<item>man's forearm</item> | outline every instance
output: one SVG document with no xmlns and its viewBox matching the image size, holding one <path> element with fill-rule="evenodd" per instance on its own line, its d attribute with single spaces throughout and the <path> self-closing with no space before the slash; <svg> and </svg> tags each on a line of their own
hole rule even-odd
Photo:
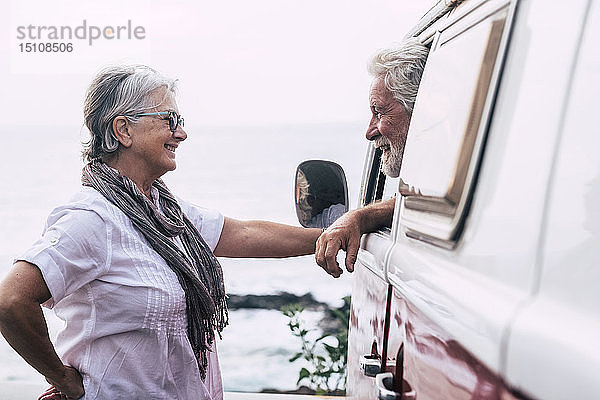
<svg viewBox="0 0 600 400">
<path fill-rule="evenodd" d="M 383 227 L 390 227 L 392 222 L 396 198 L 394 197 L 385 201 L 371 204 L 361 209 L 356 210 L 359 217 L 359 225 L 361 234 L 371 232 L 379 229 Z"/>
</svg>

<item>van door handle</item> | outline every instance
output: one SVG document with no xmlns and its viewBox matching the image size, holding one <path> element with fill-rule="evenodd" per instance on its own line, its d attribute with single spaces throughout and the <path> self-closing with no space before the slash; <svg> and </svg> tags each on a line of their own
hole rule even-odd
<svg viewBox="0 0 600 400">
<path fill-rule="evenodd" d="M 403 381 L 403 393 L 399 393 L 388 388 L 393 387 L 393 382 L 394 378 L 391 372 L 383 373 L 377 374 L 375 378 L 376 382 L 376 386 L 379 400 L 417 400 L 416 392 L 410 386 L 406 381 Z"/>
<path fill-rule="evenodd" d="M 381 372 L 381 358 L 376 354 L 372 354 L 368 355 L 364 355 L 360 357 L 360 368 L 364 375 L 370 377 L 374 377 Z"/>
<path fill-rule="evenodd" d="M 416 393 L 408 382 L 404 378 L 404 343 L 401 343 L 396 360 L 396 373 L 395 377 L 391 372 L 380 373 L 375 376 L 376 384 L 378 395 L 378 399 L 383 400 L 416 400 Z M 395 391 L 399 389 L 401 393 Z"/>
<path fill-rule="evenodd" d="M 387 388 L 393 386 L 393 376 L 391 372 L 386 372 L 384 373 L 380 373 L 376 375 L 376 386 L 379 400 L 401 400 L 402 396 L 401 394 Z"/>
</svg>

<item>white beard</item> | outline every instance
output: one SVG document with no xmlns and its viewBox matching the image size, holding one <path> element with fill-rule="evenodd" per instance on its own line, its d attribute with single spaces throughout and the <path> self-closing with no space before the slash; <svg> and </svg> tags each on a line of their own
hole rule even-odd
<svg viewBox="0 0 600 400">
<path fill-rule="evenodd" d="M 391 147 L 389 151 L 384 153 L 382 157 L 382 171 L 390 177 L 395 178 L 399 176 L 401 168 L 402 158 L 402 153 L 401 155 L 397 148 Z"/>
<path fill-rule="evenodd" d="M 375 147 L 389 146 L 389 150 L 384 151 L 382 155 L 382 163 L 381 168 L 383 173 L 390 177 L 395 178 L 399 176 L 401 167 L 402 159 L 402 154 L 401 150 L 387 139 L 381 136 L 375 143 Z"/>
</svg>

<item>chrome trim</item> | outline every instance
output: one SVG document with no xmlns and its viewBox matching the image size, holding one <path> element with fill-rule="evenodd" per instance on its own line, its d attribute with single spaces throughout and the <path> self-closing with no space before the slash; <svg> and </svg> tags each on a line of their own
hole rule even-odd
<svg viewBox="0 0 600 400">
<path fill-rule="evenodd" d="M 428 28 L 451 11 L 455 7 L 465 0 L 439 0 L 420 20 L 415 27 L 414 27 L 405 35 L 405 39 L 410 37 L 417 36 L 424 32 Z"/>
<path fill-rule="evenodd" d="M 357 208 L 360 208 L 370 203 L 373 199 L 367 199 L 367 197 L 375 197 L 369 194 L 375 190 L 376 182 L 372 178 L 372 174 L 374 161 L 376 153 L 376 149 L 370 141 L 367 146 L 367 150 L 362 174 L 361 183 Z M 377 166 L 378 171 L 379 166 Z"/>
<path fill-rule="evenodd" d="M 357 261 L 361 263 L 365 267 L 371 271 L 376 275 L 380 277 L 386 281 L 385 267 L 384 263 L 380 263 L 374 255 L 368 251 L 361 248 L 359 248 L 357 257 Z"/>
</svg>

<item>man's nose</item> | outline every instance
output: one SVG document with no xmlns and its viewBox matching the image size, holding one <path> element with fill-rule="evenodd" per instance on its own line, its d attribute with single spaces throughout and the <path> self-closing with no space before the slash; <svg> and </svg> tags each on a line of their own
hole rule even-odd
<svg viewBox="0 0 600 400">
<path fill-rule="evenodd" d="M 178 125 L 176 130 L 173 133 L 173 138 L 179 141 L 182 141 L 186 139 L 187 138 L 187 134 L 180 124 Z"/>
<path fill-rule="evenodd" d="M 366 139 L 370 141 L 375 140 L 379 135 L 380 137 L 380 133 L 378 129 L 378 124 L 376 119 L 373 115 L 370 122 L 366 132 Z"/>
</svg>

